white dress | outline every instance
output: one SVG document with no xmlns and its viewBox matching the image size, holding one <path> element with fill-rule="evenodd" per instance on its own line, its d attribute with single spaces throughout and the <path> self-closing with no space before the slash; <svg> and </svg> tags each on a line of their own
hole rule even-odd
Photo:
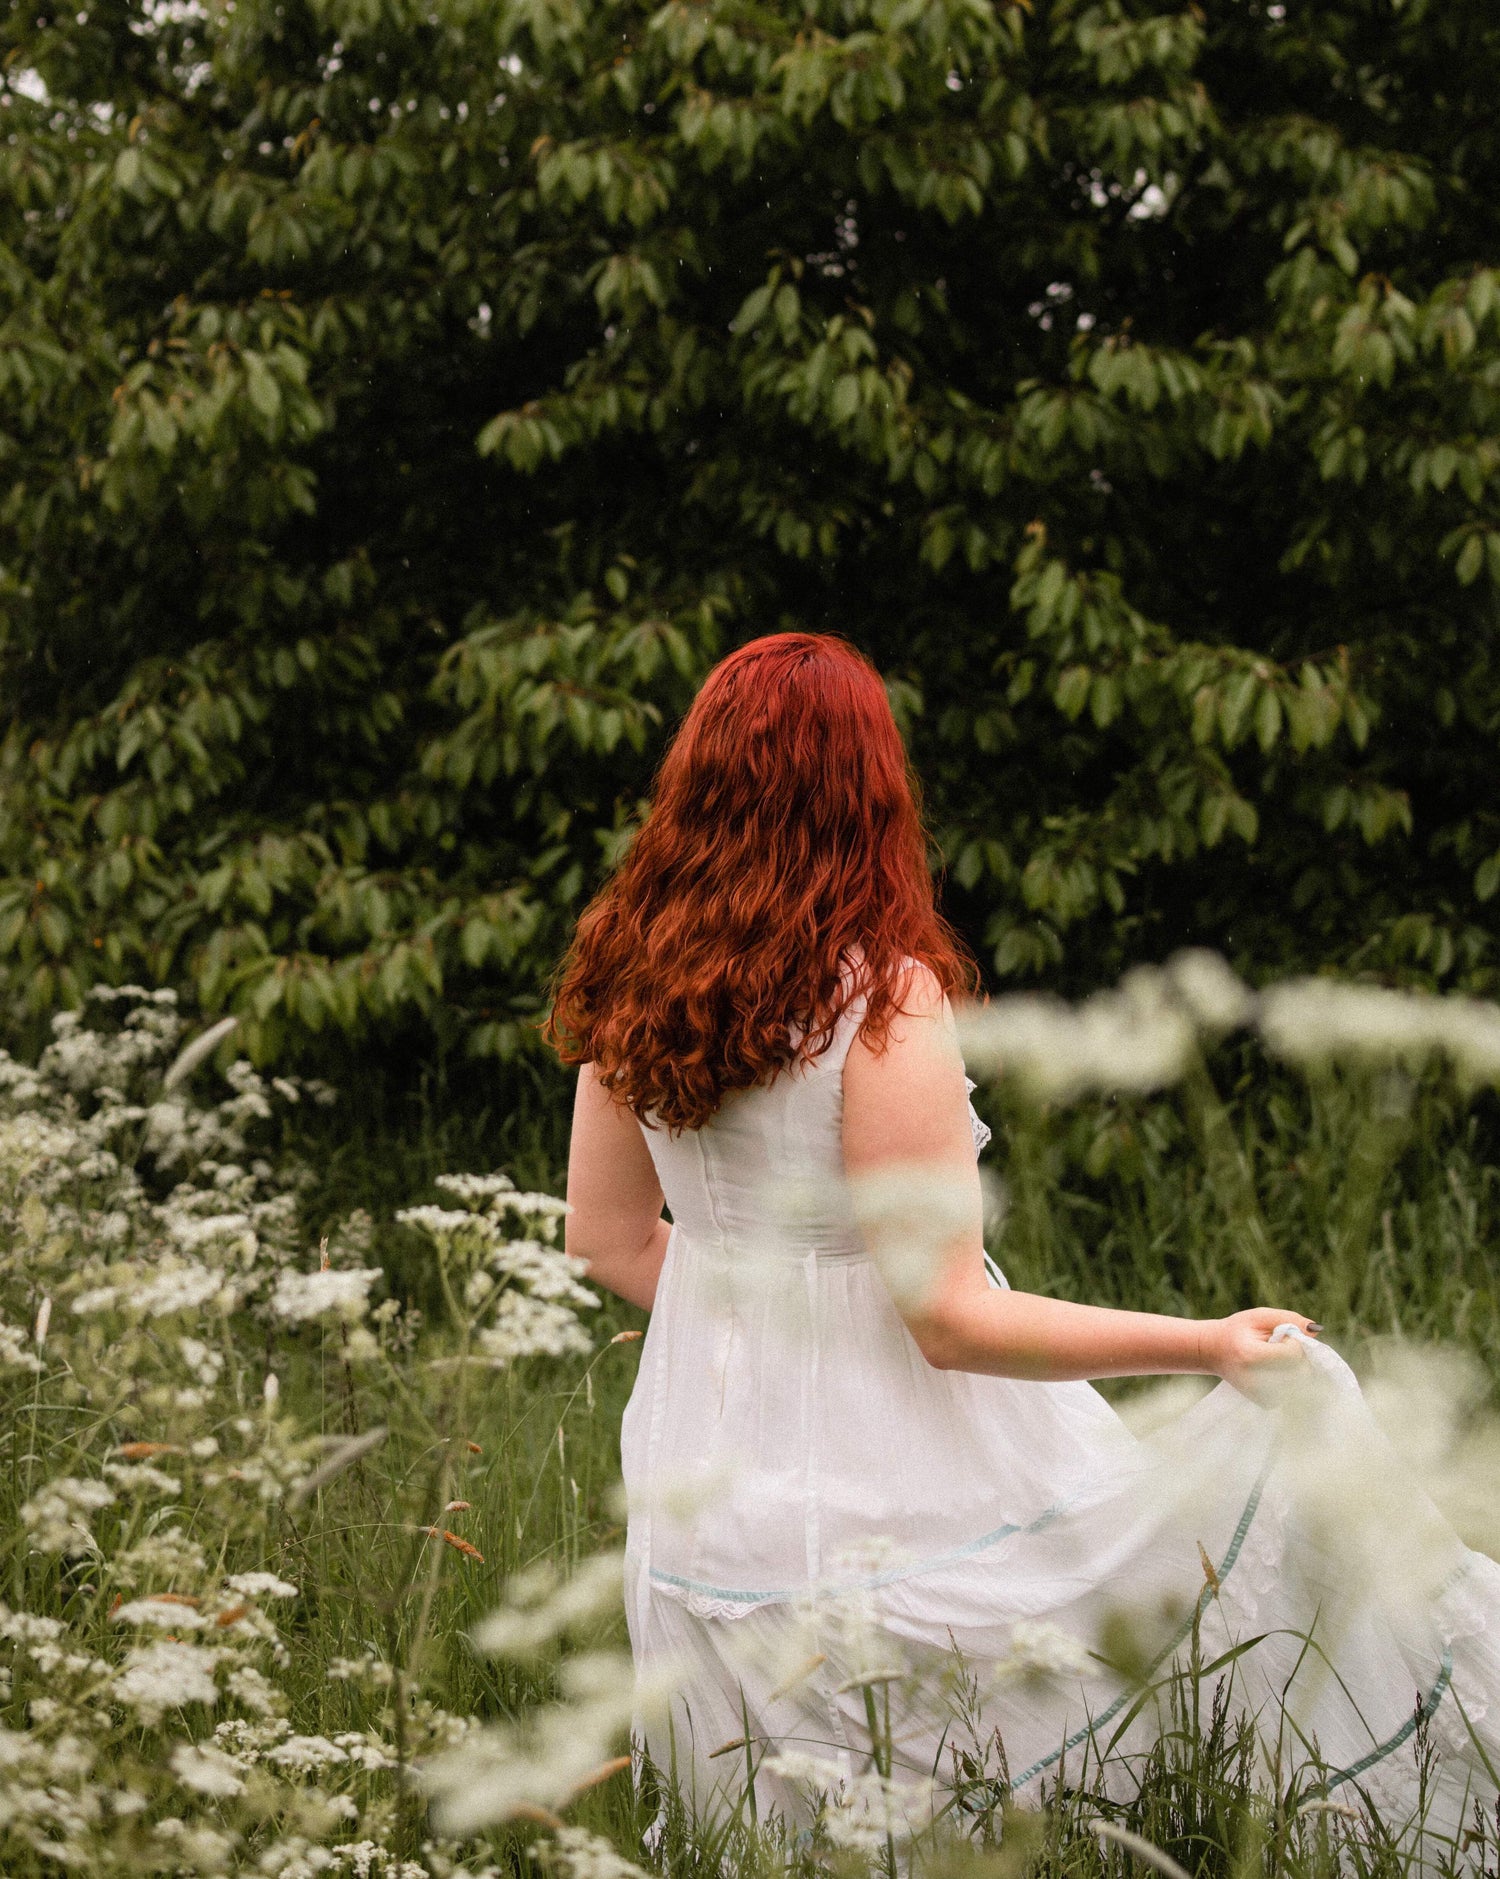
<svg viewBox="0 0 1500 1879">
<path fill-rule="evenodd" d="M 1397 1478 L 1346 1366 L 1328 1349 L 1309 1343 L 1322 1423 L 1292 1444 L 1284 1421 L 1221 1384 L 1147 1440 L 1135 1437 L 1092 1385 L 1014 1381 L 932 1369 L 923 1359 L 842 1207 L 842 1068 L 863 1011 L 852 1005 L 823 1057 L 730 1098 L 702 1129 L 644 1131 L 674 1223 L 621 1440 L 628 1508 L 626 1607 L 641 1688 L 670 1684 L 666 1707 L 642 1707 L 637 1739 L 707 1812 L 738 1790 L 753 1762 L 759 1809 L 804 1814 L 805 1786 L 776 1771 L 794 1749 L 855 1776 L 870 1763 L 867 1690 L 893 1702 L 894 1775 L 945 1776 L 955 1749 L 979 1742 L 1018 1797 L 1031 1799 L 1064 1768 L 1070 1780 L 1125 1725 L 1112 1753 L 1113 1782 L 1153 1733 L 1150 1705 L 1131 1723 L 1139 1687 L 1095 1659 L 1079 1667 L 1064 1638 L 1156 1677 L 1198 1642 L 1201 1663 L 1266 1633 L 1220 1671 L 1236 1705 L 1255 1713 L 1269 1765 L 1317 1759 L 1316 1793 L 1345 1802 L 1367 1796 L 1398 1829 L 1417 1811 L 1419 1756 L 1437 1754 L 1424 1791 L 1427 1827 L 1453 1835 L 1490 1787 L 1470 1731 L 1500 1768 L 1489 1700 L 1500 1695 L 1500 1567 L 1457 1544 L 1422 1496 L 1404 1488 L 1374 1518 L 1400 1528 L 1378 1547 L 1362 1532 L 1372 1572 L 1350 1572 L 1348 1506 L 1338 1500 L 1353 1455 L 1373 1458 L 1389 1494 Z M 976 1678 L 964 1720 L 953 1713 L 955 1648 Z"/>
</svg>

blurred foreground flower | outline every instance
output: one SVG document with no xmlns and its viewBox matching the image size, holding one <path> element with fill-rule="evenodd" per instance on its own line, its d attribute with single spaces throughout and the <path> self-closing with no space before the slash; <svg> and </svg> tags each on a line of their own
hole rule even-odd
<svg viewBox="0 0 1500 1879">
<path fill-rule="evenodd" d="M 1170 973 L 1142 967 L 1127 974 L 1116 991 L 1097 994 L 1077 1007 L 1037 994 L 1011 995 L 959 1012 L 959 1034 L 966 1061 L 978 1073 L 1005 1077 L 1035 1102 L 1069 1101 L 1091 1090 L 1153 1091 L 1180 1079 L 1196 1046 L 1200 1022 L 1197 1012 L 1177 990 Z"/>
<path fill-rule="evenodd" d="M 349 1270 L 326 1269 L 313 1272 L 286 1271 L 281 1274 L 271 1295 L 270 1306 L 273 1315 L 287 1323 L 296 1324 L 331 1315 L 348 1322 L 357 1321 L 368 1310 L 369 1291 L 384 1276 L 379 1267 Z"/>
<path fill-rule="evenodd" d="M 458 1747 L 425 1763 L 420 1781 L 433 1802 L 434 1820 L 440 1832 L 463 1838 L 532 1810 L 556 1811 L 589 1786 L 612 1760 L 638 1705 L 651 1694 L 638 1690 L 629 1654 L 614 1652 L 578 1656 L 565 1661 L 559 1674 L 565 1700 L 535 1709 L 516 1722 L 473 1729 Z"/>
<path fill-rule="evenodd" d="M 574 1634 L 621 1604 L 624 1558 L 619 1551 L 607 1551 L 584 1560 L 566 1577 L 550 1562 L 543 1562 L 514 1577 L 505 1587 L 506 1604 L 476 1626 L 472 1634 L 476 1648 L 488 1655 L 522 1659 Z"/>
<path fill-rule="evenodd" d="M 766 1772 L 789 1782 L 806 1793 L 815 1819 L 817 1830 L 832 1848 L 869 1857 L 879 1855 L 890 1842 L 900 1846 L 932 1824 L 937 1792 L 934 1782 L 921 1776 L 899 1777 L 884 1775 L 872 1768 L 851 1774 L 832 1756 L 787 1747 L 770 1756 L 765 1763 Z"/>
<path fill-rule="evenodd" d="M 1149 1092 L 1170 1086 L 1184 1075 L 1200 1043 L 1244 1027 L 1255 1029 L 1271 1055 L 1303 1069 L 1326 1063 L 1417 1068 L 1434 1059 L 1446 1059 L 1466 1086 L 1500 1083 L 1500 1005 L 1458 995 L 1440 996 L 1316 977 L 1293 980 L 1252 993 L 1218 955 L 1200 949 L 1177 953 L 1162 967 L 1136 967 L 1114 988 L 1075 1005 L 1040 994 L 1013 994 L 958 1011 L 960 1041 L 971 1068 L 1014 1086 L 1035 1103 L 1067 1102 L 1090 1092 Z"/>
</svg>

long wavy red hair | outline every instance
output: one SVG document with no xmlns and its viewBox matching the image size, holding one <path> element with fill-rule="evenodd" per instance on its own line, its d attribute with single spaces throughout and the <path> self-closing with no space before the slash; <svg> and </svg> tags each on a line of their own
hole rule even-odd
<svg viewBox="0 0 1500 1879">
<path fill-rule="evenodd" d="M 705 1124 L 730 1091 L 751 1087 L 829 1048 L 839 1016 L 855 996 L 867 998 L 864 1034 L 879 1046 L 899 1005 L 905 959 L 927 965 L 948 992 L 975 986 L 975 965 L 937 909 L 913 775 L 880 676 L 856 648 L 833 636 L 788 632 L 755 639 L 721 661 L 709 675 L 662 759 L 650 812 L 624 862 L 587 908 L 560 971 L 545 1033 L 566 1063 L 594 1062 L 600 1081 L 642 1119 L 680 1130 Z"/>
</svg>

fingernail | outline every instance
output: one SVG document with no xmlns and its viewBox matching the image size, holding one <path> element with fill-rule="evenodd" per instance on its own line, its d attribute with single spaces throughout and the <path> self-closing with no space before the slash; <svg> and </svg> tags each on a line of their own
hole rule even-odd
<svg viewBox="0 0 1500 1879">
<path fill-rule="evenodd" d="M 1306 1330 L 1309 1335 L 1317 1335 L 1321 1332 L 1323 1328 L 1320 1324 L 1309 1321 Z"/>
</svg>

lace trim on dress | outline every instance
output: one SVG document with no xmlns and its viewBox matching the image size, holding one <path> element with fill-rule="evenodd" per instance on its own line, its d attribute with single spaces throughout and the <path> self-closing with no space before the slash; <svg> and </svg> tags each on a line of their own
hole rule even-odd
<svg viewBox="0 0 1500 1879">
<path fill-rule="evenodd" d="M 992 1139 L 993 1133 L 990 1127 L 979 1117 L 971 1101 L 969 1105 L 969 1117 L 977 1156 L 982 1153 Z M 965 1077 L 968 1091 L 972 1094 L 977 1085 L 974 1079 Z"/>
</svg>

